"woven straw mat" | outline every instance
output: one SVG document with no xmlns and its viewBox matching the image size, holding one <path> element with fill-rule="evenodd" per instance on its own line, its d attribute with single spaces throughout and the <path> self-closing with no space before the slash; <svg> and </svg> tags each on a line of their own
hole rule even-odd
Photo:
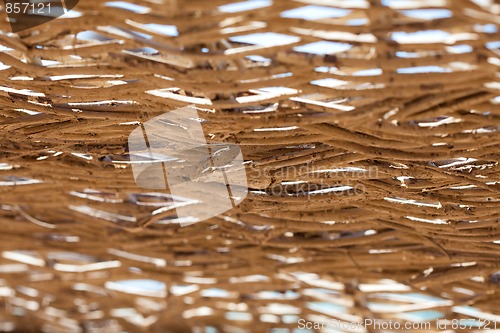
<svg viewBox="0 0 500 333">
<path fill-rule="evenodd" d="M 380 327 L 348 327 L 370 319 L 403 325 L 430 322 L 432 327 L 404 331 L 489 331 L 500 318 L 500 146 L 499 45 L 500 3 L 496 0 L 252 0 L 236 3 L 226 0 L 83 0 L 63 17 L 13 34 L 2 5 L 0 28 L 0 331 L 61 333 L 72 332 L 274 332 L 390 332 Z M 241 203 L 226 213 L 183 227 L 177 223 L 166 192 L 143 189 L 133 179 L 127 140 L 130 133 L 147 120 L 186 106 L 196 107 L 209 140 L 240 145 L 246 168 L 249 193 Z M 301 328 L 301 323 L 322 323 L 322 328 Z"/>
</svg>

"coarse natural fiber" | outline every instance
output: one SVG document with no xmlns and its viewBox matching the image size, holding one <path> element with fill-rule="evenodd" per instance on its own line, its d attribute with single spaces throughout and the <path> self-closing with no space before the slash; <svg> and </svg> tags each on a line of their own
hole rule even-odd
<svg viewBox="0 0 500 333">
<path fill-rule="evenodd" d="M 496 0 L 416 0 L 412 1 L 352 0 L 258 0 L 235 5 L 228 0 L 133 0 L 134 6 L 99 0 L 82 0 L 67 16 L 14 35 L 4 15 L 1 22 L 0 149 L 0 331 L 49 332 L 292 332 L 305 322 L 325 324 L 324 331 L 352 332 L 345 325 L 365 319 L 391 320 L 398 323 L 433 322 L 432 327 L 404 331 L 445 331 L 434 324 L 437 317 L 451 331 L 471 331 L 453 326 L 459 318 L 491 329 L 500 316 L 500 172 L 499 43 L 500 3 Z M 184 227 L 174 223 L 175 211 L 158 209 L 169 204 L 163 195 L 136 186 L 128 160 L 127 137 L 139 123 L 186 105 L 196 106 L 211 139 L 240 144 L 246 162 L 250 193 L 238 207 L 218 217 Z"/>
</svg>

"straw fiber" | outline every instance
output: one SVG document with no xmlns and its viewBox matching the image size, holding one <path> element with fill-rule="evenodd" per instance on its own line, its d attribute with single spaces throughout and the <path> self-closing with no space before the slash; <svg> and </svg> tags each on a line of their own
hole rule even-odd
<svg viewBox="0 0 500 333">
<path fill-rule="evenodd" d="M 322 332 L 364 332 L 346 326 L 364 319 L 391 321 L 403 325 L 420 321 L 432 323 L 432 327 L 404 331 L 486 331 L 500 320 L 500 172 L 499 43 L 500 3 L 495 0 L 383 0 L 256 0 L 235 4 L 227 0 L 135 0 L 131 2 L 81 0 L 74 9 L 59 19 L 12 34 L 3 8 L 0 30 L 0 256 L 0 332 L 299 332 L 300 323 L 323 323 Z M 196 107 L 209 140 L 239 144 L 246 164 L 249 195 L 237 207 L 221 215 L 181 228 L 167 193 L 139 188 L 133 179 L 127 142 L 128 135 L 143 122 L 189 104 Z M 460 319 L 468 319 L 466 328 L 453 326 Z M 366 332 L 390 331 L 367 325 Z"/>
</svg>

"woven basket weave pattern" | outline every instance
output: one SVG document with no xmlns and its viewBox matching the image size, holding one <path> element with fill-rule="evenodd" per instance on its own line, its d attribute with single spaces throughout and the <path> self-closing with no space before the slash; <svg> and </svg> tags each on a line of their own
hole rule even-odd
<svg viewBox="0 0 500 333">
<path fill-rule="evenodd" d="M 133 7 L 116 2 L 82 0 L 68 16 L 13 35 L 6 19 L 0 23 L 0 79 L 0 330 L 68 332 L 271 332 L 272 328 L 295 329 L 300 319 L 316 322 L 338 319 L 347 323 L 368 318 L 412 323 L 420 312 L 447 319 L 500 320 L 499 204 L 500 180 L 499 38 L 500 4 L 496 1 L 454 1 L 304 0 L 247 1 L 248 9 L 225 0 L 133 0 Z M 153 212 L 168 203 L 163 196 L 136 186 L 128 160 L 127 136 L 142 122 L 188 104 L 197 107 L 209 139 L 239 144 L 246 162 L 250 193 L 240 205 L 222 215 L 184 228 L 170 222 L 176 211 Z M 122 280 L 151 280 L 139 284 L 139 292 Z"/>
</svg>

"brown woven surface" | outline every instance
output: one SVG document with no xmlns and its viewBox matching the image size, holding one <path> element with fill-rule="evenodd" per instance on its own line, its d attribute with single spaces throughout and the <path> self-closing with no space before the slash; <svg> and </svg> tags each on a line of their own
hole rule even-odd
<svg viewBox="0 0 500 333">
<path fill-rule="evenodd" d="M 0 328 L 49 332 L 271 332 L 272 328 L 296 329 L 298 320 L 320 321 L 335 318 L 348 322 L 368 318 L 414 322 L 426 310 L 441 318 L 500 319 L 499 249 L 500 135 L 498 32 L 500 5 L 497 1 L 387 1 L 369 1 L 277 0 L 263 8 L 231 13 L 228 0 L 187 0 L 133 1 L 145 10 L 135 12 L 107 5 L 102 0 L 81 0 L 71 16 L 14 35 L 3 17 L 0 26 L 1 61 L 0 111 Z M 127 137 L 138 123 L 185 105 L 197 105 L 214 140 L 239 143 L 246 161 L 250 194 L 237 208 L 218 217 L 182 228 L 172 223 L 173 209 L 153 216 L 152 212 L 169 203 L 159 195 L 139 195 L 150 191 L 136 187 L 127 159 Z M 165 284 L 165 291 L 153 290 L 153 295 L 137 295 L 116 290 L 115 280 L 151 279 Z M 287 45 L 265 46 L 246 44 L 233 37 L 269 31 L 294 37 Z M 311 4 L 346 9 L 345 16 L 312 20 L 295 17 L 303 11 L 283 12 Z M 449 9 L 449 17 L 427 20 L 414 17 L 406 9 Z M 151 23 L 177 26 L 178 37 L 160 33 Z M 350 44 L 340 52 L 329 53 L 330 42 Z M 308 53 L 300 47 L 322 41 Z M 422 29 L 434 31 L 415 41 Z"/>
</svg>

